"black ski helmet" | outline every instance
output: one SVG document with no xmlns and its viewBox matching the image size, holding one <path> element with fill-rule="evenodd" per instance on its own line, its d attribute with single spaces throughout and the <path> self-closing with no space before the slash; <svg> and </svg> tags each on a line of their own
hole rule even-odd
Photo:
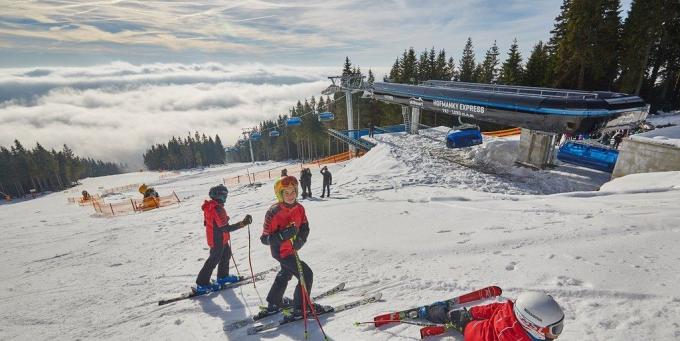
<svg viewBox="0 0 680 341">
<path fill-rule="evenodd" d="M 228 195 L 228 190 L 224 185 L 220 184 L 220 185 L 212 187 L 209 191 L 209 197 L 214 200 L 219 201 L 217 202 L 223 203 L 225 202 Z"/>
</svg>

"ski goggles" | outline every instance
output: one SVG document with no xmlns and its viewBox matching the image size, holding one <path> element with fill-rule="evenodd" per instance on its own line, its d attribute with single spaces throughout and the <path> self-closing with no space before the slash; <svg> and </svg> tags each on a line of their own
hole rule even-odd
<svg viewBox="0 0 680 341">
<path fill-rule="evenodd" d="M 563 330 L 564 322 L 564 317 L 557 322 L 549 326 L 543 327 L 536 325 L 527 319 L 520 315 L 516 315 L 521 321 L 524 326 L 544 336 L 546 340 L 552 340 L 557 339 Z"/>
</svg>

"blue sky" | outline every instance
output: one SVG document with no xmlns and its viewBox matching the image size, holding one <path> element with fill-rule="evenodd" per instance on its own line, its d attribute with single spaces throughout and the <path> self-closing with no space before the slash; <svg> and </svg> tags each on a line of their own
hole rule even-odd
<svg viewBox="0 0 680 341">
<path fill-rule="evenodd" d="M 346 55 L 363 67 L 389 67 L 405 48 L 412 46 L 418 51 L 432 47 L 443 48 L 458 61 L 467 36 L 472 37 L 479 60 L 495 39 L 504 55 L 512 41 L 516 37 L 525 58 L 537 40 L 547 40 L 555 16 L 559 13 L 560 0 L 531 1 L 527 0 L 497 1 L 399 1 L 336 0 L 327 2 L 247 0 L 241 1 L 97 1 L 51 0 L 12 2 L 0 14 L 0 67 L 51 65 L 89 65 L 121 61 L 139 64 L 160 62 L 199 63 L 213 61 L 223 63 L 272 63 L 294 65 L 338 66 Z M 624 17 L 630 5 L 630 0 L 623 0 L 621 8 Z"/>
</svg>

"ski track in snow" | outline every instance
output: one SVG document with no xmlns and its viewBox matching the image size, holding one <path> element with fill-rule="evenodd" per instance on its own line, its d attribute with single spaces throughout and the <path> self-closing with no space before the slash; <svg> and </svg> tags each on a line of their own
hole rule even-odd
<svg viewBox="0 0 680 341">
<path fill-rule="evenodd" d="M 330 166 L 334 180 L 332 198 L 319 199 L 321 175 L 313 171 L 313 199 L 301 201 L 309 216 L 311 235 L 300 255 L 314 271 L 313 294 L 347 280 L 347 289 L 319 303 L 334 304 L 350 301 L 361 295 L 382 292 L 382 301 L 321 319 L 328 334 L 336 340 L 419 340 L 416 326 L 354 327 L 351 322 L 371 320 L 375 314 L 426 304 L 489 285 L 499 285 L 510 299 L 525 290 L 543 290 L 553 295 L 567 312 L 563 340 L 672 340 L 680 338 L 680 298 L 675 287 L 680 280 L 680 172 L 639 174 L 608 181 L 608 174 L 562 164 L 552 170 L 532 171 L 514 166 L 513 159 L 518 140 L 485 138 L 485 144 L 459 151 L 444 148 L 445 128 L 422 130 L 420 136 L 397 134 L 375 136 L 379 145 L 362 158 Z M 0 339 L 172 339 L 293 340 L 302 339 L 302 322 L 255 336 L 246 336 L 246 328 L 227 333 L 224 326 L 255 313 L 273 280 L 274 272 L 254 286 L 250 285 L 160 307 L 157 302 L 188 290 L 208 254 L 200 207 L 210 187 L 231 176 L 280 166 L 286 163 L 260 162 L 184 171 L 161 180 L 157 172 L 138 172 L 83 180 L 81 186 L 28 201 L 0 205 L 0 219 L 4 242 L 0 254 Z M 66 198 L 79 193 L 143 182 L 153 185 L 162 195 L 174 190 L 183 203 L 139 214 L 106 218 L 96 216 L 90 207 L 68 206 Z M 231 186 L 226 208 L 232 219 L 240 220 L 248 212 L 255 220 L 250 227 L 252 260 L 256 272 L 277 265 L 259 239 L 264 214 L 273 201 L 272 180 L 257 186 Z M 249 273 L 247 229 L 232 232 L 232 245 L 241 275 Z M 122 200 L 140 195 L 134 191 L 113 195 L 106 200 Z M 321 336 L 314 321 L 309 321 L 310 340 Z M 451 333 L 439 339 L 462 340 L 462 335 Z M 286 293 L 292 296 L 293 282 Z"/>
</svg>

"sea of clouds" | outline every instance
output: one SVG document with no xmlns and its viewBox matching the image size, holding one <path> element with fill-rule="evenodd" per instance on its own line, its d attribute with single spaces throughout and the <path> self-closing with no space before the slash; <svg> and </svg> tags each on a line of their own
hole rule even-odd
<svg viewBox="0 0 680 341">
<path fill-rule="evenodd" d="M 219 134 L 225 146 L 232 144 L 241 136 L 242 128 L 252 127 L 262 120 L 274 118 L 284 113 L 299 100 L 318 95 L 330 83 L 326 77 L 341 71 L 334 68 L 252 64 L 230 65 L 216 63 L 194 64 L 156 64 L 134 65 L 122 62 L 86 67 L 41 67 L 0 69 L 0 146 L 9 147 L 16 138 L 27 148 L 33 148 L 38 141 L 46 148 L 60 149 L 66 143 L 80 156 L 126 163 L 132 170 L 142 167 L 142 155 L 153 143 L 165 143 L 173 136 L 184 136 L 195 131 L 213 136 Z"/>
</svg>

